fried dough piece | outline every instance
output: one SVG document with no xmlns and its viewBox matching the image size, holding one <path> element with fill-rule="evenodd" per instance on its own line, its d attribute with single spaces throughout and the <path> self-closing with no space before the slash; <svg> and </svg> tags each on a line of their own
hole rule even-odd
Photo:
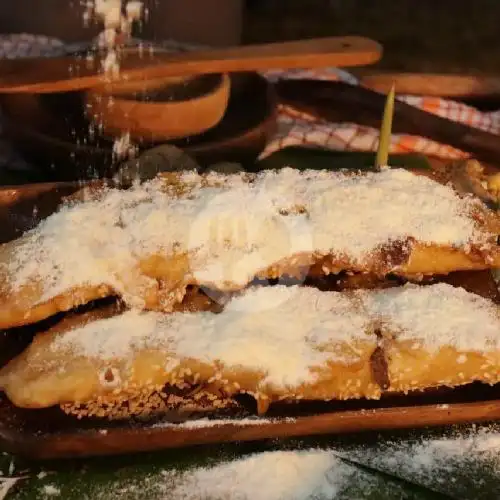
<svg viewBox="0 0 500 500">
<path fill-rule="evenodd" d="M 195 284 L 219 292 L 240 291 L 255 278 L 302 277 L 308 274 L 328 274 L 346 270 L 381 275 L 395 273 L 403 276 L 445 274 L 452 271 L 500 267 L 500 217 L 474 198 L 458 195 L 451 187 L 398 168 L 359 174 L 340 172 L 284 170 L 235 175 L 182 173 L 160 175 L 157 179 L 124 191 L 107 188 L 96 191 L 87 199 L 82 194 L 20 239 L 0 247 L 0 329 L 38 321 L 60 310 L 68 310 L 74 305 L 109 294 L 120 295 L 130 306 L 167 312 L 182 299 L 187 285 Z"/>
<path fill-rule="evenodd" d="M 403 287 L 370 292 L 362 291 L 357 292 L 364 304 L 369 315 L 381 322 L 379 332 L 383 339 L 383 348 L 388 366 L 389 391 L 403 393 L 443 386 L 454 387 L 478 381 L 489 384 L 500 383 L 500 307 L 489 300 L 448 284 L 440 283 L 426 287 L 407 284 Z"/>
<path fill-rule="evenodd" d="M 169 394 L 178 390 L 190 392 L 199 390 L 219 401 L 226 400 L 237 394 L 248 393 L 256 398 L 260 412 L 265 412 L 269 404 L 276 400 L 378 398 L 381 392 L 371 372 L 370 359 L 377 347 L 377 338 L 370 330 L 370 324 L 359 303 L 348 295 L 334 292 L 326 293 L 311 288 L 277 286 L 253 288 L 232 299 L 220 314 L 204 312 L 163 314 L 151 312 L 130 311 L 118 316 L 89 323 L 89 317 L 75 317 L 36 337 L 29 348 L 0 372 L 0 385 L 15 405 L 27 408 L 41 408 L 62 404 L 69 413 L 85 405 L 85 415 L 112 416 L 130 400 L 147 405 L 151 394 L 163 394 L 167 405 Z"/>
<path fill-rule="evenodd" d="M 261 414 L 275 401 L 320 400 L 367 398 L 379 398 L 382 392 L 407 392 L 441 386 L 455 387 L 475 381 L 494 383 L 500 382 L 500 312 L 497 304 L 462 289 L 441 283 L 427 286 L 410 285 L 391 289 L 348 292 L 324 292 L 308 287 L 256 287 L 232 298 L 220 314 L 201 312 L 164 314 L 132 311 L 90 323 L 87 317 L 77 317 L 37 336 L 29 348 L 0 371 L 0 385 L 15 405 L 28 408 L 39 408 L 60 405 L 68 412 L 81 416 L 119 417 L 176 405 L 185 397 L 207 398 L 222 407 L 237 394 L 248 393 L 256 399 Z"/>
</svg>

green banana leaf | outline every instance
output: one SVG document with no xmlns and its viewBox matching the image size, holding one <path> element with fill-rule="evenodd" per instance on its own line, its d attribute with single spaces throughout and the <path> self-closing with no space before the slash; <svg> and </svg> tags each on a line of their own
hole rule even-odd
<svg viewBox="0 0 500 500">
<path fill-rule="evenodd" d="M 498 427 L 484 426 L 463 426 L 439 430 L 373 434 L 363 434 L 352 437 L 331 437 L 268 441 L 260 443 L 240 443 L 208 446 L 168 451 L 152 454 L 35 464 L 29 464 L 5 455 L 0 461 L 0 469 L 4 476 L 30 476 L 19 481 L 10 491 L 8 500 L 31 500 L 58 497 L 68 500 L 86 499 L 99 500 L 140 500 L 186 499 L 220 500 L 233 497 L 199 495 L 195 487 L 192 496 L 168 496 L 182 480 L 184 474 L 189 475 L 204 467 L 214 468 L 221 464 L 268 452 L 320 449 L 336 458 L 334 465 L 326 474 L 333 474 L 334 496 L 319 496 L 311 485 L 309 500 L 389 500 L 393 499 L 434 500 L 448 499 L 493 500 L 500 498 L 500 433 Z M 262 479 L 254 499 L 279 500 L 266 492 L 266 474 L 262 471 Z M 249 497 L 239 495 L 236 487 L 234 499 L 241 500 Z M 290 476 L 289 481 L 296 483 L 296 479 Z"/>
<path fill-rule="evenodd" d="M 291 146 L 276 152 L 265 158 L 256 164 L 256 170 L 279 168 L 286 166 L 295 168 L 300 170 L 311 169 L 326 169 L 330 170 L 347 169 L 359 170 L 368 169 L 374 169 L 376 161 L 376 154 L 371 152 L 339 152 L 308 148 L 297 146 Z M 425 156 L 418 154 L 394 154 L 389 156 L 389 164 L 393 167 L 404 167 L 410 169 L 430 169 L 431 165 Z"/>
</svg>

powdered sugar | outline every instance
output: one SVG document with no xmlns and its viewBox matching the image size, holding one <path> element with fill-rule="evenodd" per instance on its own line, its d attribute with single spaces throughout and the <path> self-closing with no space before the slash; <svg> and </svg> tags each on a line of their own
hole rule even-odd
<svg viewBox="0 0 500 500">
<path fill-rule="evenodd" d="M 76 353 L 98 359 L 131 358 L 140 349 L 155 348 L 164 350 L 175 358 L 192 358 L 212 363 L 219 361 L 228 366 L 241 366 L 261 371 L 265 374 L 265 381 L 281 387 L 293 386 L 315 378 L 310 368 L 324 365 L 328 359 L 344 363 L 359 361 L 355 346 L 356 342 L 365 342 L 375 347 L 376 339 L 365 334 L 368 321 L 347 296 L 335 292 L 326 293 L 310 288 L 276 286 L 251 289 L 231 301 L 223 313 L 215 315 L 211 312 L 162 314 L 156 313 L 143 313 L 132 310 L 116 317 L 91 323 L 57 337 L 51 345 L 52 350 L 72 349 Z"/>
<path fill-rule="evenodd" d="M 240 457 L 229 461 L 223 448 L 218 448 L 209 454 L 210 462 L 206 463 L 207 451 L 191 457 L 186 471 L 186 455 L 166 454 L 172 461 L 159 455 L 156 462 L 120 468 L 106 479 L 102 472 L 102 466 L 90 464 L 83 473 L 68 485 L 63 474 L 61 496 L 72 496 L 97 500 L 246 500 L 254 499 L 273 500 L 340 500 L 374 498 L 394 499 L 438 497 L 431 491 L 443 493 L 448 498 L 482 500 L 499 499 L 500 452 L 498 427 L 491 426 L 459 432 L 421 433 L 418 438 L 410 437 L 394 441 L 382 435 L 372 444 L 338 443 L 325 450 L 311 449 L 261 452 L 241 457 L 239 446 L 231 449 Z M 386 473 L 395 478 L 368 472 L 351 464 L 357 463 Z M 427 493 L 398 480 L 397 477 L 430 489 Z M 205 466 L 191 464 L 201 459 Z M 96 472 L 100 481 L 94 481 Z M 50 478 L 51 484 L 58 478 Z"/>
<path fill-rule="evenodd" d="M 355 470 L 339 461 L 333 454 L 325 451 L 310 450 L 291 452 L 284 451 L 255 454 L 242 459 L 208 468 L 200 468 L 186 473 L 176 480 L 168 497 L 185 500 L 209 499 L 218 500 L 227 499 L 250 500 L 258 494 L 259 500 L 302 500 L 308 498 L 335 498 L 339 487 Z"/>
<path fill-rule="evenodd" d="M 107 360 L 117 358 L 126 359 L 131 356 L 135 350 L 157 347 L 167 342 L 167 331 L 161 329 L 162 322 L 165 318 L 160 313 L 142 313 L 132 309 L 122 315 L 89 323 L 82 327 L 70 331 L 56 338 L 51 347 L 54 351 L 70 349 L 74 349 L 76 353 L 92 358 Z"/>
<path fill-rule="evenodd" d="M 413 285 L 380 291 L 359 292 L 370 315 L 388 323 L 397 333 L 397 339 L 414 341 L 429 350 L 449 346 L 459 351 L 471 352 L 481 352 L 494 351 L 500 349 L 500 316 L 498 306 L 484 298 L 470 293 L 461 288 L 441 283 L 432 286 L 424 287 Z M 464 363 L 464 359 L 457 359 L 458 363 Z"/>
<path fill-rule="evenodd" d="M 258 418 L 222 419 L 211 419 L 206 418 L 202 419 L 191 420 L 178 424 L 167 422 L 161 422 L 153 425 L 153 428 L 164 428 L 187 429 L 199 429 L 215 427 L 224 425 L 247 426 L 271 424 L 277 422 L 282 422 L 283 419 L 278 420 L 274 419 Z M 283 421 L 289 422 L 293 422 L 294 418 L 287 418 Z"/>
<path fill-rule="evenodd" d="M 258 498 L 260 500 L 329 500 L 354 498 L 349 493 L 359 493 L 358 483 L 362 484 L 362 491 L 366 493 L 376 490 L 378 484 L 384 491 L 383 483 L 378 481 L 372 476 L 336 458 L 333 452 L 312 449 L 299 451 L 277 451 L 251 454 L 237 460 L 221 462 L 215 464 L 183 471 L 168 469 L 135 480 L 117 481 L 110 487 L 97 490 L 90 496 L 95 499 L 108 500 L 123 498 L 130 500 L 137 500 L 145 498 L 149 500 L 250 500 Z"/>
<path fill-rule="evenodd" d="M 376 335 L 369 333 L 370 325 L 376 325 L 399 333 L 399 338 L 414 340 L 428 349 L 451 346 L 460 351 L 485 352 L 500 348 L 500 321 L 497 306 L 485 299 L 446 284 L 438 284 L 424 287 L 414 286 L 377 291 L 362 291 L 352 295 L 335 292 L 324 292 L 311 288 L 294 286 L 259 287 L 247 290 L 230 301 L 223 312 L 215 315 L 209 312 L 161 314 L 129 311 L 119 316 L 88 324 L 57 337 L 51 345 L 54 350 L 72 349 L 76 354 L 98 359 L 132 358 L 138 350 L 150 348 L 163 349 L 166 356 L 173 359 L 192 358 L 210 363 L 219 362 L 227 366 L 240 366 L 260 371 L 265 375 L 264 381 L 284 388 L 315 379 L 310 368 L 324 366 L 327 360 L 346 364 L 359 361 L 358 347 L 362 343 L 373 350 L 377 343 Z"/>
<path fill-rule="evenodd" d="M 452 498 L 497 499 L 500 494 L 500 435 L 498 426 L 484 427 L 478 429 L 474 426 L 464 432 L 447 431 L 445 435 L 425 437 L 409 441 L 386 441 L 372 447 L 360 446 L 339 454 L 360 463 L 446 494 Z"/>
<path fill-rule="evenodd" d="M 44 284 L 44 300 L 77 286 L 99 284 L 107 284 L 132 298 L 140 292 L 126 285 L 127 278 L 139 259 L 155 254 L 189 253 L 190 274 L 202 285 L 224 289 L 244 286 L 259 272 L 281 260 L 302 252 L 344 256 L 361 266 L 382 245 L 412 237 L 421 242 L 456 246 L 485 242 L 491 235 L 479 231 L 470 215 L 476 202 L 458 197 L 452 189 L 403 170 L 391 169 L 359 176 L 327 171 L 300 172 L 292 169 L 260 173 L 248 184 L 241 175 L 223 176 L 212 174 L 208 180 L 212 187 L 201 187 L 205 179 L 193 173 L 181 175 L 181 180 L 191 186 L 189 193 L 179 197 L 165 193 L 161 180 L 154 180 L 126 191 L 108 190 L 101 200 L 84 202 L 60 210 L 31 231 L 18 247 L 10 264 L 11 284 L 15 289 L 34 278 Z"/>
<path fill-rule="evenodd" d="M 42 489 L 42 494 L 46 497 L 56 497 L 60 496 L 61 492 L 60 489 L 53 485 L 47 484 L 49 485 L 45 485 Z"/>
<path fill-rule="evenodd" d="M 84 24 L 88 23 L 93 14 L 97 19 L 103 23 L 105 29 L 100 34 L 98 38 L 99 45 L 106 50 L 106 56 L 102 62 L 102 68 L 106 77 L 118 77 L 120 69 L 117 48 L 117 40 L 119 35 L 123 38 L 122 43 L 126 41 L 130 38 L 133 23 L 140 20 L 142 16 L 143 5 L 142 1 L 135 0 L 127 1 L 124 8 L 122 4 L 122 0 L 90 0 L 86 2 L 86 8 L 83 16 Z"/>
</svg>

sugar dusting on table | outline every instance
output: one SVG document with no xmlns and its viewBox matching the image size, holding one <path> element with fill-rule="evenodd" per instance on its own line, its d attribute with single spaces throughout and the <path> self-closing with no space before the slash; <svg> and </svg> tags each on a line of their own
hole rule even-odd
<svg viewBox="0 0 500 500">
<path fill-rule="evenodd" d="M 335 500 L 369 499 L 376 492 L 379 498 L 384 498 L 384 486 L 389 483 L 387 498 L 407 498 L 408 490 L 403 488 L 398 496 L 391 496 L 402 484 L 353 465 L 357 463 L 445 494 L 452 498 L 483 500 L 497 500 L 500 496 L 500 436 L 500 426 L 493 425 L 480 427 L 472 426 L 466 430 L 435 434 L 425 437 L 393 441 L 380 438 L 375 444 L 338 445 L 329 449 L 312 449 L 269 451 L 251 454 L 232 460 L 225 460 L 183 470 L 172 468 L 155 468 L 155 472 L 134 474 L 130 468 L 124 469 L 127 473 L 92 486 L 92 490 L 78 491 L 74 486 L 60 487 L 56 478 L 42 480 L 39 492 L 46 485 L 61 491 L 61 496 L 71 493 L 72 498 L 88 497 L 94 500 L 222 500 Z M 51 497 L 40 495 L 47 500 Z"/>
<path fill-rule="evenodd" d="M 189 500 L 204 499 L 253 499 L 258 495 L 259 500 L 301 500 L 305 498 L 334 498 L 345 480 L 354 472 L 353 468 L 342 463 L 333 454 L 326 451 L 309 450 L 292 452 L 288 451 L 268 452 L 252 455 L 242 459 L 221 464 L 215 467 L 196 469 L 180 475 L 165 498 Z"/>
<path fill-rule="evenodd" d="M 341 452 L 341 456 L 345 456 L 362 464 L 413 482 L 442 493 L 448 494 L 453 498 L 465 498 L 463 493 L 474 491 L 476 495 L 473 500 L 491 500 L 500 498 L 500 425 L 479 426 L 473 425 L 464 431 L 446 430 L 442 436 L 426 437 L 409 441 L 382 441 L 378 445 L 369 447 L 363 446 Z"/>
<path fill-rule="evenodd" d="M 57 497 L 61 495 L 61 490 L 57 487 L 51 484 L 47 484 L 41 489 L 41 493 L 46 497 Z"/>
<path fill-rule="evenodd" d="M 213 466 L 201 467 L 186 471 L 166 470 L 147 478 L 139 484 L 133 483 L 118 485 L 110 492 L 102 491 L 97 500 L 113 499 L 122 497 L 128 500 L 148 497 L 148 500 L 251 500 L 255 498 L 262 500 L 334 500 L 353 477 L 358 474 L 356 468 L 338 459 L 329 451 L 311 449 L 299 451 L 280 451 L 257 453 L 232 461 L 223 462 Z"/>
<path fill-rule="evenodd" d="M 477 494 L 473 500 L 490 500 L 499 498 L 486 478 L 478 474 L 478 469 L 470 466 L 475 463 L 488 470 L 491 476 L 500 486 L 500 434 L 496 427 L 473 430 L 447 437 L 428 438 L 415 441 L 381 442 L 377 445 L 357 445 L 353 447 L 340 447 L 324 450 L 314 449 L 275 451 L 256 453 L 231 461 L 227 461 L 183 471 L 172 469 L 164 470 L 135 481 L 115 482 L 97 495 L 96 500 L 137 500 L 147 496 L 148 500 L 253 500 L 330 500 L 371 498 L 370 494 L 376 491 L 383 496 L 381 485 L 391 481 L 387 478 L 382 478 L 357 467 L 355 462 L 423 486 L 437 492 L 447 493 L 453 498 L 466 498 L 460 485 L 464 483 Z M 396 488 L 399 483 L 393 483 L 391 487 Z M 407 498 L 402 494 L 399 498 Z"/>
</svg>

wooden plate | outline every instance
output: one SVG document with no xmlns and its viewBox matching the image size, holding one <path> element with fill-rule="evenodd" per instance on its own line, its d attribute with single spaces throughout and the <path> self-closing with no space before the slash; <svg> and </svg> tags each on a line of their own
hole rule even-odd
<svg viewBox="0 0 500 500">
<path fill-rule="evenodd" d="M 24 94 L 2 96 L 0 100 L 6 119 L 6 133 L 20 153 L 30 162 L 47 170 L 51 180 L 71 180 L 113 175 L 120 163 L 112 156 L 112 142 L 96 133 L 89 133 L 89 124 L 83 111 L 83 94 L 78 92 L 65 93 L 36 95 Z M 231 76 L 231 92 L 228 106 L 222 121 L 215 127 L 203 134 L 171 142 L 185 150 L 197 159 L 201 166 L 221 161 L 253 162 L 263 150 L 276 129 L 277 105 L 272 85 L 257 73 L 243 73 Z M 144 150 L 155 145 L 143 143 L 139 147 Z M 64 117 L 59 113 L 64 109 Z"/>
<path fill-rule="evenodd" d="M 16 408 L 0 394 L 0 450 L 35 459 L 82 457 L 140 452 L 202 444 L 236 441 L 248 441 L 296 436 L 349 433 L 388 429 L 413 428 L 471 422 L 486 422 L 500 419 L 500 385 L 491 387 L 476 384 L 451 391 L 434 391 L 425 395 L 384 398 L 380 401 L 357 401 L 330 403 L 303 403 L 282 407 L 273 407 L 267 418 L 256 422 L 225 420 L 217 425 L 207 426 L 198 420 L 187 424 L 148 422 L 105 422 L 77 419 L 64 415 L 59 409 L 39 410 L 24 410 Z M 70 194 L 82 186 L 77 183 L 53 183 L 0 189 L 0 241 L 7 241 L 19 235 L 56 209 L 62 197 Z M 498 301 L 499 293 L 490 273 L 486 272 L 455 273 L 445 280 Z M 0 365 L 22 350 L 34 333 L 32 327 L 15 332 L 0 332 Z"/>
</svg>

